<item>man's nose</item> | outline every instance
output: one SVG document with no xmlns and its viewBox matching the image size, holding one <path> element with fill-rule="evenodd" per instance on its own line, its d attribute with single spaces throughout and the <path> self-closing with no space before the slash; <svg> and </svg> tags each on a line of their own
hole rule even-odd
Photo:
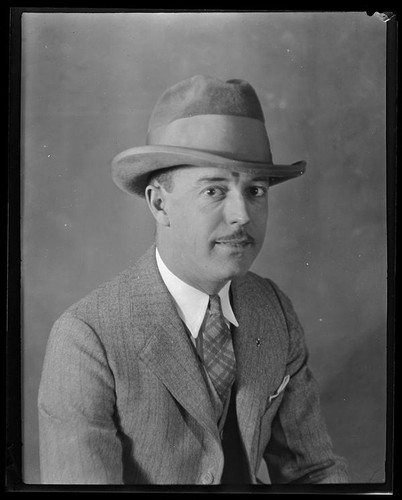
<svg viewBox="0 0 402 500">
<path fill-rule="evenodd" d="M 226 218 L 226 222 L 231 225 L 237 224 L 241 226 L 246 224 L 250 221 L 248 209 L 247 205 L 247 201 L 241 193 L 231 193 L 231 195 L 226 198 L 225 213 Z"/>
</svg>

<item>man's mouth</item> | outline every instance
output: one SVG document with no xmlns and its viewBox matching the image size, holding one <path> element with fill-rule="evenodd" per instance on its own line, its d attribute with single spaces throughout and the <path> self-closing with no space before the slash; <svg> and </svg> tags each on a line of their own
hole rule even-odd
<svg viewBox="0 0 402 500">
<path fill-rule="evenodd" d="M 227 237 L 229 238 L 224 237 L 226 238 L 221 238 L 215 241 L 216 244 L 221 245 L 225 245 L 237 247 L 244 247 L 250 245 L 252 245 L 254 242 L 253 238 L 249 237 Z"/>
</svg>

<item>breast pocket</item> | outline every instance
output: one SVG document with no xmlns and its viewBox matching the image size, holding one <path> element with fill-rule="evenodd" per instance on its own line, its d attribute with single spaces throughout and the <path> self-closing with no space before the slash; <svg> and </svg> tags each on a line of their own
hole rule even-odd
<svg viewBox="0 0 402 500">
<path fill-rule="evenodd" d="M 274 393 L 269 396 L 266 407 L 264 413 L 265 414 L 273 405 L 277 406 L 282 398 L 283 395 L 286 387 L 290 379 L 290 375 L 286 375 L 283 379 L 281 383 Z"/>
<path fill-rule="evenodd" d="M 279 409 L 284 396 L 286 387 L 290 381 L 290 376 L 286 375 L 278 387 L 268 398 L 260 420 L 260 430 L 258 444 L 258 456 L 262 456 L 271 436 L 271 431 L 272 423 Z"/>
</svg>

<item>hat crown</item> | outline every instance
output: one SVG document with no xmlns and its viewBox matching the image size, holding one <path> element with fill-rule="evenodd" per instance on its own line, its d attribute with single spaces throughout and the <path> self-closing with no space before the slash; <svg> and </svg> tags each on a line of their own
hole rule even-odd
<svg viewBox="0 0 402 500">
<path fill-rule="evenodd" d="M 234 79 L 224 82 L 218 79 L 202 75 L 197 75 L 176 84 L 164 92 L 157 102 L 152 113 L 149 124 L 149 131 L 161 126 L 165 126 L 176 120 L 201 115 L 227 115 L 253 118 L 264 123 L 264 115 L 259 100 L 255 91 L 249 83 L 240 79 Z"/>
</svg>

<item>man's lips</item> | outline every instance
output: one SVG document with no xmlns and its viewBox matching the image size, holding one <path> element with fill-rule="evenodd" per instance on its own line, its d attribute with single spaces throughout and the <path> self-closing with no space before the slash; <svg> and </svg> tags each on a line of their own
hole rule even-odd
<svg viewBox="0 0 402 500">
<path fill-rule="evenodd" d="M 221 238 L 215 241 L 216 244 L 220 244 L 236 246 L 245 246 L 251 244 L 255 243 L 254 242 L 253 238 L 249 237 L 244 238 L 244 237 L 240 238 Z"/>
</svg>

